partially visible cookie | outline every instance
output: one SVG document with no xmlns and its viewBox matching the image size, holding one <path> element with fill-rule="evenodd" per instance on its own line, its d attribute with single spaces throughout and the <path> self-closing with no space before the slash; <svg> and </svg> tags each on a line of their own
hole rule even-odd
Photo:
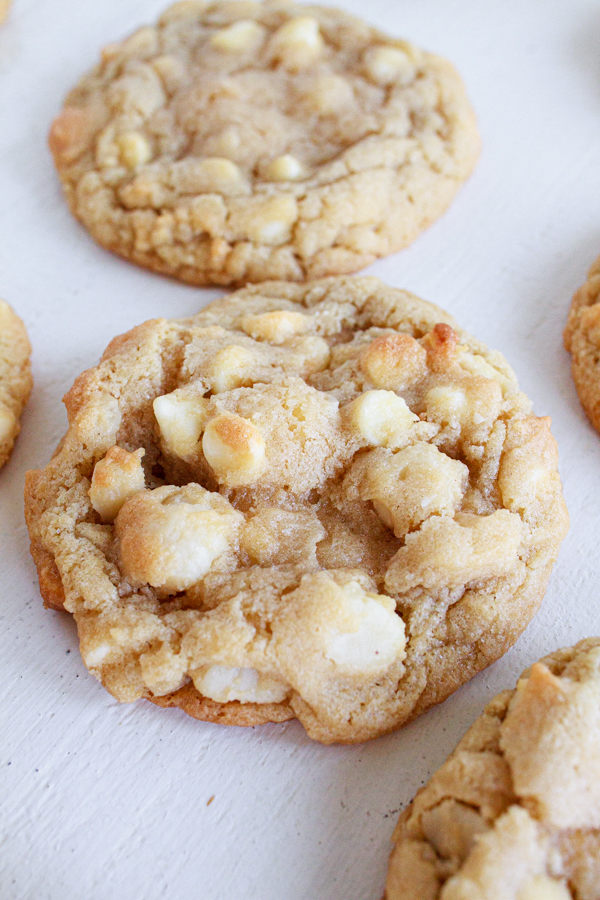
<svg viewBox="0 0 600 900">
<path fill-rule="evenodd" d="M 0 24 L 6 19 L 11 4 L 11 0 L 0 0 Z"/>
<path fill-rule="evenodd" d="M 587 281 L 574 295 L 564 334 L 565 347 L 572 355 L 572 374 L 581 403 L 589 419 L 596 429 L 600 431 L 600 257 L 598 257 L 590 268 Z"/>
<path fill-rule="evenodd" d="M 434 775 L 402 815 L 395 830 L 385 900 L 597 900 L 600 896 L 600 638 L 591 638 L 542 659 L 522 675 L 515 690 L 502 692 L 490 703 L 442 767 Z"/>
<path fill-rule="evenodd" d="M 4 465 L 9 457 L 15 440 L 20 430 L 19 418 L 28 399 L 32 385 L 30 362 L 31 349 L 24 324 L 6 302 L 0 300 L 0 468 Z"/>
<path fill-rule="evenodd" d="M 278 0 L 222 2 L 180 2 L 169 8 L 154 27 L 146 27 L 103 51 L 101 61 L 69 95 L 50 132 L 50 145 L 71 209 L 100 244 L 138 264 L 194 284 L 242 284 L 273 279 L 301 280 L 354 271 L 403 247 L 442 214 L 474 166 L 480 145 L 475 120 L 461 81 L 451 64 L 402 40 L 392 38 L 339 10 Z"/>
<path fill-rule="evenodd" d="M 112 341 L 100 364 L 79 377 L 65 399 L 71 425 L 59 451 L 44 470 L 28 473 L 25 512 L 46 605 L 69 610 L 77 620 L 84 662 L 116 698 L 127 702 L 142 697 L 211 721 L 246 725 L 298 717 L 312 737 L 325 742 L 359 742 L 397 728 L 449 694 L 508 650 L 537 610 L 568 523 L 548 419 L 535 418 L 505 359 L 467 335 L 443 310 L 372 278 L 333 278 L 306 284 L 268 283 L 223 297 L 189 320 L 149 322 Z"/>
</svg>

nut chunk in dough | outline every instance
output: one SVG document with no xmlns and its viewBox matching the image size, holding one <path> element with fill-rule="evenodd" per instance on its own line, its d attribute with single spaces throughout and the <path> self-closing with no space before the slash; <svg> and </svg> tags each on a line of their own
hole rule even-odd
<svg viewBox="0 0 600 900">
<path fill-rule="evenodd" d="M 563 900 L 596 900 L 600 877 L 600 638 L 590 638 L 541 660 L 521 676 L 515 690 L 503 692 L 490 703 L 441 768 L 418 793 L 396 826 L 384 900 Z"/>
<path fill-rule="evenodd" d="M 213 563 L 226 553 L 237 539 L 237 532 L 244 519 L 225 499 L 193 483 L 181 488 L 167 486 L 136 494 L 124 504 L 116 519 L 116 534 L 120 544 L 120 555 L 124 573 L 135 583 L 145 584 L 168 591 L 180 591 L 190 587 L 208 573 Z"/>
<path fill-rule="evenodd" d="M 75 615 L 86 664 L 118 700 L 143 698 L 216 723 L 254 725 L 297 717 L 312 737 L 324 743 L 364 741 L 396 729 L 448 695 L 508 650 L 536 612 L 568 523 L 548 419 L 536 419 L 507 362 L 463 331 L 443 310 L 371 278 L 331 278 L 299 285 L 275 281 L 227 295 L 186 320 L 153 320 L 112 341 L 99 365 L 80 376 L 65 399 L 71 427 L 45 470 L 28 474 L 26 511 L 45 602 Z M 228 29 L 208 51 L 229 62 L 239 42 L 264 40 L 255 29 Z M 402 58 L 375 55 L 367 60 L 379 79 Z M 462 396 L 468 415 L 446 415 L 447 399 Z M 466 846 L 474 818 L 465 812 L 456 846 Z M 431 818 L 431 834 L 443 827 Z"/>
</svg>

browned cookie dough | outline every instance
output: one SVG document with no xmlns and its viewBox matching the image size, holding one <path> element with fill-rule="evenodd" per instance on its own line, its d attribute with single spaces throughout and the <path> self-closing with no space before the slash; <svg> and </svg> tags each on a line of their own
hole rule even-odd
<svg viewBox="0 0 600 900">
<path fill-rule="evenodd" d="M 390 862 L 385 900 L 599 900 L 600 886 L 600 638 L 592 638 L 548 656 L 523 674 L 515 690 L 502 692 L 487 707 L 445 763 L 418 794 L 400 819 L 394 834 L 395 847 Z"/>
<path fill-rule="evenodd" d="M 31 349 L 24 324 L 6 302 L 0 300 L 0 468 L 7 462 L 20 429 L 19 418 L 31 392 L 32 382 L 30 363 Z"/>
<path fill-rule="evenodd" d="M 195 284 L 242 284 L 276 278 L 296 281 L 354 271 L 407 245 L 444 211 L 474 165 L 480 146 L 475 120 L 460 79 L 449 62 L 382 33 L 339 10 L 278 0 L 227 2 L 183 2 L 168 9 L 155 27 L 144 27 L 125 41 L 105 48 L 100 62 L 67 97 L 65 107 L 52 126 L 49 143 L 72 211 L 103 246 L 143 266 Z"/>
<path fill-rule="evenodd" d="M 595 428 L 600 431 L 600 256 L 589 270 L 587 282 L 574 295 L 564 335 L 565 347 L 572 355 L 572 374 L 580 400 L 585 411 Z"/>
<path fill-rule="evenodd" d="M 126 702 L 142 696 L 212 721 L 247 724 L 298 717 L 312 737 L 324 742 L 365 740 L 394 729 L 441 700 L 508 649 L 537 610 L 568 522 L 548 420 L 535 418 L 506 361 L 462 331 L 443 310 L 373 279 L 332 278 L 306 285 L 268 283 L 223 297 L 189 320 L 149 322 L 112 342 L 99 365 L 80 376 L 66 398 L 70 427 L 58 453 L 43 471 L 29 473 L 26 504 L 32 547 L 46 604 L 71 611 L 77 620 L 84 662 L 115 697 Z"/>
</svg>

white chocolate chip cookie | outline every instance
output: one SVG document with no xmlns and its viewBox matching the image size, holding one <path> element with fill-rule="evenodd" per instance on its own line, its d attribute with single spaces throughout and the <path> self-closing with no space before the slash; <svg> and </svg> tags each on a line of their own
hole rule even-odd
<svg viewBox="0 0 600 900">
<path fill-rule="evenodd" d="M 99 365 L 80 376 L 66 398 L 70 428 L 57 454 L 43 471 L 29 473 L 26 505 L 33 552 L 46 605 L 66 609 L 76 617 L 84 662 L 116 698 L 127 702 L 143 697 L 164 706 L 179 706 L 197 718 L 243 725 L 298 717 L 312 737 L 324 742 L 358 742 L 392 730 L 446 696 L 505 652 L 535 614 L 568 523 L 548 420 L 535 418 L 506 361 L 465 333 L 442 310 L 375 279 L 330 278 L 300 286 L 287 282 L 266 283 L 217 300 L 190 320 L 151 321 L 112 341 Z"/>
<path fill-rule="evenodd" d="M 384 900 L 595 900 L 599 895 L 600 871 L 600 638 L 591 638 L 544 658 L 521 676 L 515 690 L 502 692 L 490 703 L 446 761 L 401 816 L 396 829 Z"/>
<path fill-rule="evenodd" d="M 7 462 L 20 429 L 19 419 L 31 392 L 32 380 L 30 362 L 31 348 L 23 322 L 4 301 L 0 300 L 0 468 Z"/>
<path fill-rule="evenodd" d="M 153 27 L 144 27 L 125 40 L 105 48 L 98 63 L 69 95 L 50 132 L 50 147 L 72 211 L 100 244 L 137 264 L 194 284 L 243 284 L 275 278 L 296 281 L 356 271 L 377 259 L 403 248 L 442 214 L 474 166 L 480 148 L 475 119 L 459 77 L 449 62 L 381 32 L 339 10 L 278 0 L 175 3 Z"/>
<path fill-rule="evenodd" d="M 564 335 L 565 347 L 572 355 L 572 375 L 582 405 L 589 419 L 595 428 L 600 432 L 600 257 L 598 257 L 590 268 L 587 281 L 574 295 Z"/>
</svg>

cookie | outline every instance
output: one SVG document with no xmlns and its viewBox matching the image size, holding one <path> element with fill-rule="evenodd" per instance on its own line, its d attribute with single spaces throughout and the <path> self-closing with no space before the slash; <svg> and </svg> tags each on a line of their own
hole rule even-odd
<svg viewBox="0 0 600 900">
<path fill-rule="evenodd" d="M 7 18 L 9 10 L 11 4 L 11 0 L 0 0 L 0 24 Z"/>
<path fill-rule="evenodd" d="M 382 33 L 339 10 L 275 0 L 212 3 L 182 2 L 168 8 L 155 27 L 144 27 L 124 41 L 105 48 L 99 63 L 70 94 L 50 133 L 50 147 L 72 211 L 100 244 L 137 264 L 194 284 L 241 284 L 273 279 L 298 280 L 352 272 L 405 246 L 442 214 L 477 161 L 479 142 L 474 115 L 458 75 L 447 61 Z"/>
<path fill-rule="evenodd" d="M 591 638 L 542 659 L 521 676 L 515 690 L 502 692 L 489 704 L 446 761 L 401 816 L 395 832 L 385 900 L 598 900 L 600 877 L 600 638 Z"/>
<path fill-rule="evenodd" d="M 28 474 L 25 509 L 45 604 L 76 616 L 84 663 L 119 701 L 147 698 L 211 721 L 248 725 L 297 717 L 312 737 L 323 742 L 359 742 L 393 730 L 440 700 L 507 651 L 537 610 L 568 522 L 548 419 L 535 418 L 506 361 L 468 335 L 443 310 L 372 278 L 331 278 L 301 286 L 282 281 L 248 288 L 214 302 L 190 320 L 153 320 L 112 341 L 98 366 L 81 375 L 65 398 L 71 427 L 47 468 Z"/>
<path fill-rule="evenodd" d="M 0 468 L 7 462 L 20 429 L 19 419 L 31 392 L 32 382 L 30 363 L 31 349 L 24 324 L 6 302 L 0 300 Z"/>
<path fill-rule="evenodd" d="M 600 257 L 597 258 L 589 271 L 587 281 L 574 295 L 564 334 L 565 347 L 572 355 L 572 375 L 582 405 L 589 419 L 596 429 L 600 431 Z"/>
</svg>

